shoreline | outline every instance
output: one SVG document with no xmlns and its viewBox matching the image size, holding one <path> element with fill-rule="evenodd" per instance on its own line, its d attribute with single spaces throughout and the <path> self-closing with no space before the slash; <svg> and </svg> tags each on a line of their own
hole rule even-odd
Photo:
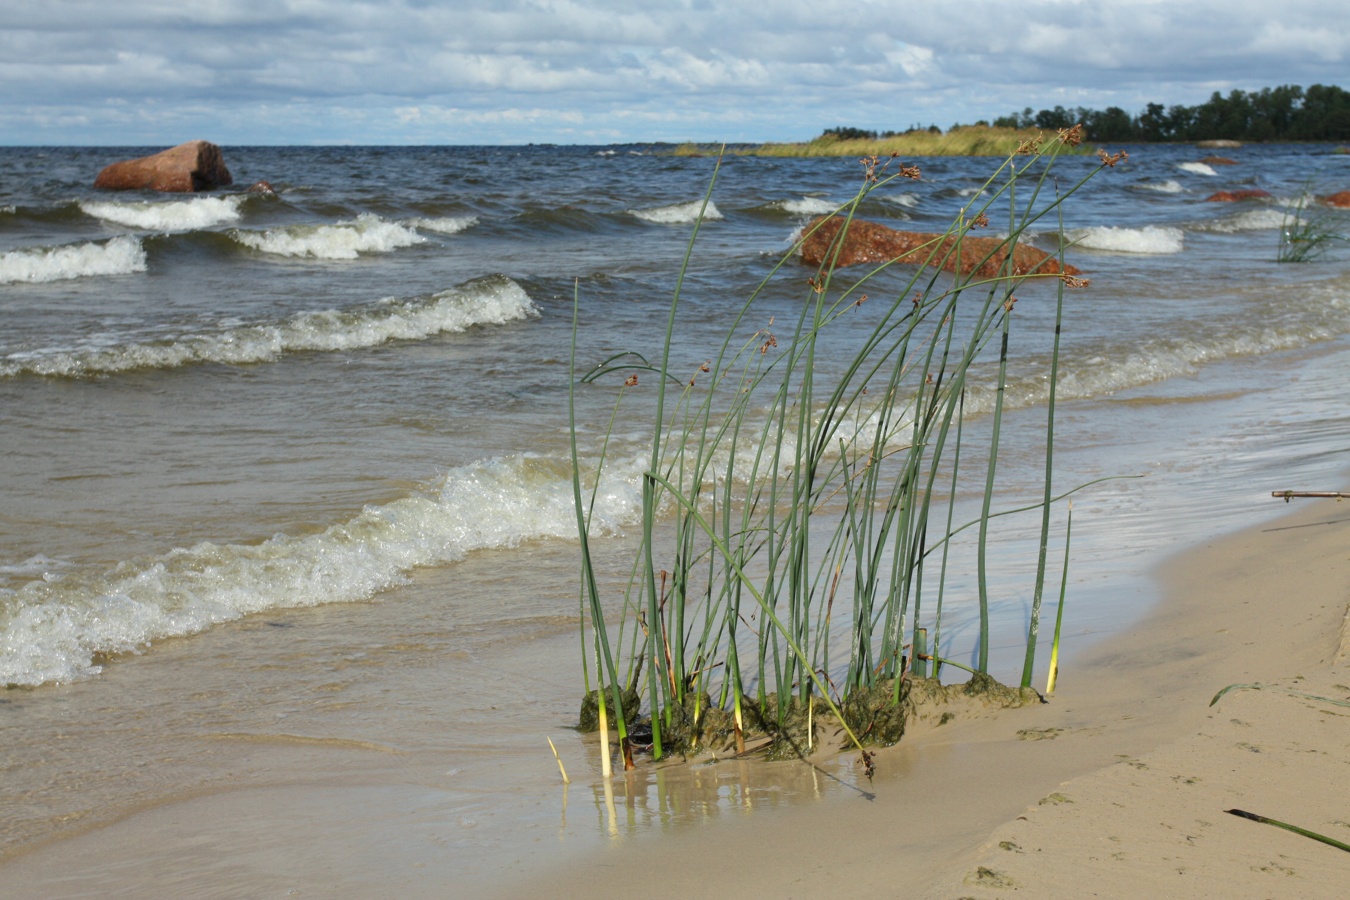
<svg viewBox="0 0 1350 900">
<path fill-rule="evenodd" d="M 881 752 L 873 801 L 843 795 L 777 812 L 771 817 L 613 844 L 602 854 L 508 886 L 496 896 L 520 896 L 547 888 L 555 896 L 616 896 L 640 879 L 649 896 L 689 896 L 711 891 L 797 897 L 832 892 L 906 891 L 918 897 L 998 897 L 1015 888 L 1036 896 L 1137 896 L 1141 887 L 1260 897 L 1296 886 L 1305 895 L 1335 895 L 1350 864 L 1339 851 L 1294 834 L 1223 814 L 1223 803 L 1250 790 L 1255 812 L 1347 840 L 1346 814 L 1317 780 L 1350 764 L 1350 716 L 1273 691 L 1234 691 L 1210 709 L 1209 699 L 1228 684 L 1258 682 L 1349 699 L 1346 620 L 1350 588 L 1350 507 L 1319 499 L 1278 519 L 1204 542 L 1169 558 L 1154 573 L 1163 583 L 1162 598 L 1138 625 L 1082 651 L 1063 673 L 1057 692 L 1046 705 L 959 723 Z M 1310 732 L 1296 760 L 1273 745 L 1292 717 L 1326 720 L 1320 732 Z M 1252 775 L 1231 768 L 1235 753 L 1278 771 Z M 1149 772 L 1156 783 L 1147 791 L 1134 784 Z M 1224 728 L 1241 730 L 1249 739 L 1232 741 Z M 1190 807 L 1214 799 L 1201 815 Z"/>
<path fill-rule="evenodd" d="M 1223 806 L 1162 829 L 1171 802 L 1225 789 L 1225 756 L 1206 760 L 1194 745 L 1216 727 L 1245 730 L 1221 750 L 1245 743 L 1264 748 L 1287 726 L 1280 714 L 1308 715 L 1306 705 L 1274 692 L 1234 691 L 1213 711 L 1209 698 L 1230 683 L 1264 681 L 1331 697 L 1350 674 L 1333 670 L 1350 594 L 1350 507 L 1315 499 L 1245 530 L 1204 540 L 1161 563 L 1162 597 L 1138 624 L 1073 652 L 1050 704 L 955 722 L 879 752 L 877 778 L 869 787 L 852 754 L 841 754 L 816 767 L 756 760 L 642 771 L 633 784 L 618 776 L 611 782 L 626 829 L 607 841 L 535 826 L 471 862 L 434 800 L 445 755 L 360 754 L 306 739 L 302 755 L 281 744 L 216 740 L 208 754 L 248 775 L 234 785 L 166 795 L 97 826 L 75 830 L 20 849 L 0 864 L 0 890 L 18 896 L 137 895 L 169 889 L 198 896 L 440 897 L 456 890 L 478 896 L 620 896 L 640 888 L 652 898 L 732 890 L 750 895 L 805 896 L 847 889 L 946 897 L 1005 897 L 1007 889 L 965 880 L 985 868 L 1034 895 L 1136 896 L 1139 883 L 1176 888 L 1177 853 L 1232 863 L 1227 852 L 1281 846 L 1253 864 L 1264 873 L 1229 865 L 1242 881 L 1222 884 L 1224 896 L 1266 896 L 1288 884 L 1311 896 L 1346 870 L 1339 851 L 1277 829 L 1222 814 Z M 1346 763 L 1345 717 L 1312 711 L 1321 730 L 1341 728 L 1339 742 L 1263 754 L 1239 748 L 1243 758 L 1287 769 L 1290 751 L 1315 779 Z M 1334 836 L 1345 811 L 1279 806 L 1274 797 L 1224 802 Z M 599 789 L 585 767 L 562 812 L 604 834 Z M 557 809 L 557 772 L 514 772 L 544 811 Z M 1125 817 L 1137 777 L 1156 774 L 1147 811 Z M 709 808 L 706 799 L 739 779 L 745 808 Z M 1304 799 L 1318 792 L 1304 779 L 1291 789 Z M 678 815 L 653 819 L 653 803 Z M 1281 780 L 1268 773 L 1260 777 L 1275 791 Z M 1039 804 L 1056 793 L 1073 802 Z M 1302 764 L 1320 750 L 1319 766 Z"/>
</svg>

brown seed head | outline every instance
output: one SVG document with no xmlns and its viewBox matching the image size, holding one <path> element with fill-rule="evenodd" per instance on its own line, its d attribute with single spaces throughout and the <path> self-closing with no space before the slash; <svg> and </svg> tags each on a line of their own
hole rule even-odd
<svg viewBox="0 0 1350 900">
<path fill-rule="evenodd" d="M 1103 149 L 1098 149 L 1098 155 L 1103 166 L 1110 167 L 1114 167 L 1118 162 L 1128 159 L 1128 153 L 1123 150 L 1113 154 L 1109 154 Z"/>
<path fill-rule="evenodd" d="M 969 228 L 978 228 L 987 227 L 989 224 L 989 220 L 986 214 L 981 213 L 971 220 Z"/>
<path fill-rule="evenodd" d="M 1063 272 L 1060 277 L 1066 287 L 1073 289 L 1084 288 L 1090 285 L 1090 279 L 1076 277 Z"/>
<path fill-rule="evenodd" d="M 1080 122 L 1068 129 L 1059 130 L 1058 136 L 1062 143 L 1070 147 L 1075 147 L 1081 144 L 1083 137 L 1083 127 Z"/>
<path fill-rule="evenodd" d="M 634 386 L 638 384 L 638 378 L 637 374 L 632 374 L 625 380 L 624 385 L 626 387 L 630 387 Z"/>
</svg>

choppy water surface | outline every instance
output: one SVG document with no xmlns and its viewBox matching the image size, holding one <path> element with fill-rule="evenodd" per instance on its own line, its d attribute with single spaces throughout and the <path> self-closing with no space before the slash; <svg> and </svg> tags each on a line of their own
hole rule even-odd
<svg viewBox="0 0 1350 900">
<path fill-rule="evenodd" d="M 192 747 L 242 747 L 235 734 L 277 734 L 269 754 L 295 753 L 285 736 L 356 742 L 322 745 L 327 755 L 387 743 L 425 780 L 476 857 L 521 828 L 557 828 L 552 798 L 541 815 L 533 783 L 489 774 L 504 753 L 518 772 L 553 764 L 535 748 L 545 731 L 584 769 L 593 750 L 564 730 L 582 690 L 574 649 L 575 574 L 565 408 L 572 299 L 581 298 L 580 360 L 658 348 L 679 263 L 713 171 L 712 159 L 680 159 L 630 148 L 225 148 L 238 187 L 266 178 L 276 195 L 227 191 L 188 197 L 94 192 L 89 185 L 102 164 L 144 152 L 132 149 L 0 149 L 0 682 L 18 686 L 0 694 L 6 785 L 0 836 L 11 847 L 175 793 L 217 784 L 229 767 L 175 764 Z M 1112 473 L 1147 476 L 1097 487 L 1077 499 L 1069 624 L 1076 641 L 1126 625 L 1154 599 L 1144 573 L 1163 551 L 1276 512 L 1269 490 L 1336 487 L 1346 460 L 1344 386 L 1350 373 L 1350 255 L 1341 250 L 1312 265 L 1276 265 L 1276 247 L 1290 206 L 1308 187 L 1325 194 L 1350 186 L 1350 158 L 1321 147 L 1254 147 L 1232 152 L 1238 166 L 1207 166 L 1194 148 L 1141 148 L 1065 207 L 1069 256 L 1093 281 L 1069 300 L 1058 459 L 1064 485 Z M 733 159 L 721 169 L 688 278 L 675 358 L 692 371 L 715 351 L 723 321 L 780 259 L 799 226 L 853 196 L 861 176 L 855 160 Z M 863 205 L 864 217 L 913 230 L 942 231 L 995 165 L 986 159 L 919 159 L 924 179 L 882 189 Z M 1015 411 L 1004 452 L 1024 455 L 1015 423 L 1040 416 L 1049 303 L 1032 290 L 1017 308 L 1023 343 L 1008 394 Z M 640 432 L 620 432 L 598 521 L 618 536 L 635 517 Z M 1010 581 L 996 615 L 1024 617 L 1027 522 L 1000 537 Z M 768 292 L 763 314 L 790 318 L 807 297 L 804 268 Z M 579 393 L 582 419 L 602 424 L 613 393 L 600 387 Z M 1216 189 L 1263 188 L 1272 200 L 1204 203 Z M 312 770 L 291 760 L 256 766 L 282 782 Z M 680 818 L 653 798 L 629 824 Z M 1057 164 L 1066 186 L 1096 161 L 1072 158 Z M 469 813 L 485 783 L 501 791 L 487 813 Z M 836 340 L 863 333 L 871 320 L 865 305 Z M 754 790 L 713 785 L 714 808 Z M 970 614 L 955 613 L 952 636 L 973 643 Z M 1350 232 L 1350 214 L 1328 210 L 1333 227 Z M 568 835 L 596 830 L 574 818 Z"/>
</svg>

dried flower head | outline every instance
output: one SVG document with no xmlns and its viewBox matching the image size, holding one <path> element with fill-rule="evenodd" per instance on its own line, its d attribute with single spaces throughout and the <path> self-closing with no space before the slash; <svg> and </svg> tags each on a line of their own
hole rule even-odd
<svg viewBox="0 0 1350 900">
<path fill-rule="evenodd" d="M 638 378 L 637 374 L 631 374 L 624 382 L 624 387 L 630 387 L 638 385 Z"/>
<path fill-rule="evenodd" d="M 854 306 L 856 307 L 860 306 L 867 301 L 868 295 L 864 293 L 854 302 Z"/>
<path fill-rule="evenodd" d="M 921 173 L 919 167 L 914 165 L 902 165 L 898 174 L 902 177 L 908 178 L 912 180 L 921 180 Z"/>
<path fill-rule="evenodd" d="M 1128 159 L 1128 153 L 1123 150 L 1113 154 L 1109 154 L 1103 149 L 1099 148 L 1097 152 L 1103 166 L 1109 167 L 1113 167 L 1119 162 Z"/>
<path fill-rule="evenodd" d="M 825 279 L 822 277 L 818 278 L 814 276 L 808 278 L 807 282 L 812 288 L 815 293 L 820 294 L 825 291 Z"/>
<path fill-rule="evenodd" d="M 1060 277 L 1066 287 L 1073 289 L 1084 288 L 1090 285 L 1090 279 L 1076 277 L 1063 272 Z"/>
<path fill-rule="evenodd" d="M 760 354 L 765 354 L 771 348 L 777 347 L 776 337 L 772 333 L 768 333 L 766 338 L 759 348 Z"/>
<path fill-rule="evenodd" d="M 1018 155 L 1030 155 L 1039 151 L 1042 141 L 1042 137 L 1039 133 L 1037 137 L 1027 140 L 1021 142 L 1015 152 Z"/>
<path fill-rule="evenodd" d="M 1017 302 L 1017 298 L 1011 295 L 1010 295 L 1004 300 L 1003 307 L 1007 312 L 1011 312 Z"/>
<path fill-rule="evenodd" d="M 1061 142 L 1070 147 L 1076 147 L 1080 145 L 1083 139 L 1083 127 L 1080 122 L 1070 128 L 1059 130 L 1058 135 Z"/>
<path fill-rule="evenodd" d="M 973 229 L 978 228 L 987 227 L 989 224 L 989 220 L 986 214 L 980 213 L 970 221 L 969 227 Z"/>
</svg>

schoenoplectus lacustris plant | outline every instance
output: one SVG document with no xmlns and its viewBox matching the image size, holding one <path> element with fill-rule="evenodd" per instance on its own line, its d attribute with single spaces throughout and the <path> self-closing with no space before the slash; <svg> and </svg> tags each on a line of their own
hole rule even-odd
<svg viewBox="0 0 1350 900">
<path fill-rule="evenodd" d="M 1013 251 L 1032 227 L 1062 232 L 1061 205 L 1098 172 L 1124 157 L 1100 153 L 1100 164 L 1063 189 L 1050 174 L 1056 157 L 1079 143 L 1078 128 L 1028 144 L 1002 162 L 944 232 L 900 262 L 880 262 L 859 277 L 837 265 L 859 206 L 875 191 L 921 173 L 895 160 L 864 159 L 862 184 L 853 199 L 810 227 L 745 300 L 727 312 L 724 336 L 691 371 L 675 371 L 671 352 L 681 325 L 681 294 L 703 221 L 695 223 L 666 315 L 659 355 L 628 352 L 586 364 L 576 359 L 576 333 L 587 326 L 575 301 L 570 394 L 575 509 L 580 543 L 582 645 L 588 708 L 608 747 L 611 726 L 631 766 L 634 746 L 660 757 L 718 739 L 743 751 L 747 732 L 767 733 L 782 756 L 813 751 L 816 718 L 832 714 L 847 745 L 898 739 L 908 683 L 955 669 L 988 680 L 993 574 L 988 549 L 991 519 L 1017 512 L 1041 512 L 1032 601 L 1015 639 L 1026 644 L 1021 686 L 1029 688 L 1035 664 L 1053 506 L 1071 493 L 1053 486 L 1054 412 L 1065 292 L 1087 284 L 1064 270 L 1063 257 L 1029 271 L 1014 266 Z M 1040 447 L 1043 484 L 1036 501 L 1001 505 L 997 488 L 1009 358 L 1015 349 L 1018 290 L 1043 281 L 1053 289 L 1055 308 Z M 603 597 L 593 545 L 591 514 L 610 467 L 615 421 L 649 423 L 650 436 L 641 473 L 641 528 L 620 596 Z M 972 595 L 978 610 L 976 648 L 968 665 L 948 658 L 944 618 L 957 590 Z M 599 452 L 578 450 L 575 397 L 582 391 L 615 390 L 615 399 Z M 783 280 L 802 286 L 800 308 L 784 323 L 760 311 Z M 831 221 L 836 228 L 817 270 L 802 279 L 797 249 Z M 956 578 L 950 552 L 956 537 L 975 539 L 976 572 Z M 870 331 L 839 341 L 841 323 L 866 302 Z M 1007 231 L 992 241 L 972 234 L 993 232 L 995 220 Z M 889 711 L 899 711 L 899 730 L 883 726 Z M 620 410 L 646 391 L 633 413 Z M 704 205 L 717 190 L 715 172 Z"/>
</svg>

